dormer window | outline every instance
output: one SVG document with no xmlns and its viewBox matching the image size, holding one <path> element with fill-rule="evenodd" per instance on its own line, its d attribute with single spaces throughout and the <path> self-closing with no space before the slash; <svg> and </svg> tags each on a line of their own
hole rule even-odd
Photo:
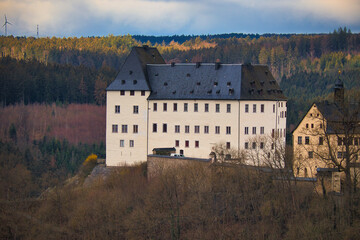
<svg viewBox="0 0 360 240">
<path fill-rule="evenodd" d="M 195 83 L 199 86 L 202 84 L 199 82 Z"/>
<path fill-rule="evenodd" d="M 123 85 L 127 82 L 125 80 L 121 80 L 121 84 Z"/>
<path fill-rule="evenodd" d="M 216 94 L 220 94 L 220 90 L 218 90 L 217 89 Z"/>
<path fill-rule="evenodd" d="M 168 83 L 166 82 L 164 82 L 164 86 L 168 86 Z"/>
<path fill-rule="evenodd" d="M 214 83 L 214 87 L 218 86 L 218 82 L 215 81 Z"/>
<path fill-rule="evenodd" d="M 186 73 L 188 74 L 185 76 L 190 77 L 190 73 Z"/>
<path fill-rule="evenodd" d="M 137 80 L 133 80 L 133 84 L 136 85 L 137 84 Z"/>
<path fill-rule="evenodd" d="M 231 82 L 227 82 L 227 87 L 230 87 L 231 86 Z"/>
<path fill-rule="evenodd" d="M 231 88 L 229 90 L 229 95 L 233 95 L 234 94 L 234 90 L 235 89 Z"/>
<path fill-rule="evenodd" d="M 129 75 L 132 75 L 133 71 L 131 69 L 129 72 Z"/>
</svg>

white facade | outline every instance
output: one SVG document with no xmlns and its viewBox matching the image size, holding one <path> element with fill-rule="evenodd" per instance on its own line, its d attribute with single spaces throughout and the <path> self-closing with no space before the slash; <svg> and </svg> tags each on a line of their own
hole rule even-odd
<svg viewBox="0 0 360 240">
<path fill-rule="evenodd" d="M 107 147 L 106 157 L 108 166 L 114 166 L 142 162 L 146 161 L 147 155 L 152 153 L 153 148 L 164 148 L 175 147 L 177 153 L 182 154 L 187 157 L 208 158 L 213 146 L 220 143 L 224 143 L 233 149 L 241 150 L 247 148 L 252 149 L 252 143 L 257 136 L 268 136 L 276 133 L 285 140 L 286 130 L 286 101 L 271 101 L 195 100 L 146 100 L 150 93 L 146 91 L 144 96 L 141 96 L 141 91 L 134 91 L 134 96 L 130 96 L 130 91 L 126 91 L 122 97 L 118 91 L 107 91 Z M 120 106 L 120 113 L 115 112 L 116 106 Z M 134 106 L 138 106 L 138 113 L 134 113 Z M 118 131 L 113 131 L 113 125 L 117 125 Z M 138 131 L 134 133 L 134 126 Z M 127 131 L 123 130 L 125 124 Z"/>
<path fill-rule="evenodd" d="M 130 91 L 124 91 L 124 95 L 120 95 L 121 91 L 107 91 L 107 98 L 106 129 L 106 163 L 108 166 L 129 165 L 140 162 L 146 161 L 147 153 L 147 120 L 148 116 L 147 105 L 147 99 L 150 93 L 149 91 L 133 91 L 134 95 L 130 95 Z"/>
</svg>

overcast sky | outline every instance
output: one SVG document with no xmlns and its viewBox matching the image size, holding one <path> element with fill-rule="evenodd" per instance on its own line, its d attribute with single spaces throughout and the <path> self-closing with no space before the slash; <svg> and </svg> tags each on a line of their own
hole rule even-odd
<svg viewBox="0 0 360 240">
<path fill-rule="evenodd" d="M 0 0 L 1 26 L 5 23 L 4 14 L 12 25 L 8 25 L 8 35 L 21 36 L 36 36 L 38 24 L 41 37 L 49 36 L 68 37 L 119 35 L 129 34 L 154 35 L 194 34 L 243 33 L 328 33 L 340 27 L 346 26 L 354 32 L 360 32 L 360 0 Z M 4 25 L 1 30 L 1 35 L 5 34 Z"/>
</svg>

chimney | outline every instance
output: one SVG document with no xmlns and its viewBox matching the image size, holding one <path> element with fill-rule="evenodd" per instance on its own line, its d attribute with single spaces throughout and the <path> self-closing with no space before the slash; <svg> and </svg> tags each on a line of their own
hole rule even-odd
<svg viewBox="0 0 360 240">
<path fill-rule="evenodd" d="M 335 84 L 334 91 L 334 103 L 338 105 L 339 106 L 343 106 L 344 102 L 344 86 L 342 81 L 341 81 L 339 77 Z"/>
</svg>

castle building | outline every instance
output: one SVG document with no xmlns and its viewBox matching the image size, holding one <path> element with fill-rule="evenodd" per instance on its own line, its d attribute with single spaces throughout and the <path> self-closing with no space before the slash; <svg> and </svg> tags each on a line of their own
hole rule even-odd
<svg viewBox="0 0 360 240">
<path fill-rule="evenodd" d="M 207 158 L 215 145 L 222 144 L 227 149 L 233 149 L 235 153 L 245 150 L 265 149 L 264 142 L 256 141 L 257 137 L 266 136 L 276 136 L 281 138 L 281 147 L 285 147 L 286 123 L 286 98 L 267 66 L 246 64 L 196 63 L 176 63 L 166 64 L 164 60 L 156 48 L 144 46 L 133 48 L 122 67 L 117 77 L 107 88 L 106 153 L 106 165 L 113 166 L 136 163 L 145 161 L 154 148 L 175 148 L 177 154 L 188 157 Z M 278 146 L 271 146 L 272 152 Z"/>
</svg>

